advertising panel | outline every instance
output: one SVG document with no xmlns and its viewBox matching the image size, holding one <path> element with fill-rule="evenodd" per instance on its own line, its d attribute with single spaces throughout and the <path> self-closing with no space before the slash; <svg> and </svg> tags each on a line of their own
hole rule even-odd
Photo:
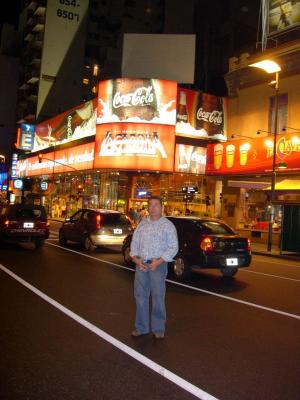
<svg viewBox="0 0 300 400">
<path fill-rule="evenodd" d="M 175 126 L 139 123 L 126 123 L 105 124 L 97 125 L 97 129 L 95 149 L 95 155 L 94 168 L 112 168 L 130 170 L 139 170 L 162 171 L 169 172 L 173 171 L 174 156 Z"/>
<path fill-rule="evenodd" d="M 196 91 L 180 88 L 178 88 L 177 110 L 176 127 L 176 135 L 191 138 L 215 139 L 222 140 L 226 139 L 226 114 L 227 102 L 226 98 L 214 96 L 200 91 Z"/>
<path fill-rule="evenodd" d="M 42 162 L 39 162 L 37 155 L 23 160 L 18 160 L 17 165 L 17 175 L 21 177 L 27 176 L 44 175 L 50 175 L 54 173 L 71 172 L 75 170 L 93 169 L 94 151 L 94 143 L 89 143 L 58 151 L 43 154 Z"/>
<path fill-rule="evenodd" d="M 22 123 L 20 126 L 20 135 L 18 139 L 17 147 L 20 149 L 26 150 L 30 150 L 31 151 L 33 149 L 34 145 L 35 128 L 33 124 L 28 124 Z"/>
<path fill-rule="evenodd" d="M 82 67 L 78 61 L 84 56 L 85 37 L 83 33 L 87 17 L 89 2 L 88 0 L 52 0 L 47 2 L 47 6 L 45 26 L 43 41 L 43 47 L 40 74 L 37 110 L 38 117 L 45 103 L 53 88 L 57 89 L 56 80 L 58 76 L 62 77 L 66 77 L 64 88 L 66 93 L 70 90 L 74 91 L 78 88 L 72 85 L 76 76 L 80 76 Z M 44 25 L 44 20 L 37 15 L 33 16 L 39 21 Z"/>
<path fill-rule="evenodd" d="M 96 134 L 97 99 L 94 99 L 62 113 L 35 126 L 35 134 L 33 151 L 37 151 L 51 146 L 60 144 Z"/>
<path fill-rule="evenodd" d="M 176 144 L 175 161 L 175 169 L 174 167 L 175 172 L 179 172 L 201 174 L 205 174 L 206 160 L 206 148 L 202 147 L 182 144 Z"/>
<path fill-rule="evenodd" d="M 272 171 L 273 155 L 273 137 L 269 136 L 261 138 L 255 138 L 247 140 L 236 140 L 225 143 L 212 144 L 208 144 L 207 149 L 207 158 L 206 173 L 214 175 L 233 174 L 244 174 L 268 173 Z M 282 134 L 277 137 L 276 146 L 276 165 L 284 163 L 284 168 L 282 172 L 300 171 L 300 135 L 294 134 Z M 276 172 L 280 170 L 276 167 Z"/>
<path fill-rule="evenodd" d="M 157 34 L 145 33 L 147 34 L 137 33 L 124 33 L 123 37 L 122 60 L 122 76 L 145 77 L 157 77 L 161 79 L 174 80 L 181 83 L 194 84 L 195 66 L 196 42 L 196 35 L 192 34 L 167 34 L 161 33 Z M 173 1 L 168 6 L 174 15 L 181 13 L 184 8 L 182 3 Z M 161 11 L 166 7 L 159 7 Z M 168 29 L 165 24 L 164 28 Z M 168 21 L 164 22 L 168 25 Z M 166 11 L 167 15 L 170 12 Z M 177 16 L 180 18 L 181 14 Z M 176 22 L 172 20 L 172 23 Z"/>
<path fill-rule="evenodd" d="M 98 107 L 97 124 L 121 122 L 130 122 L 175 125 L 176 121 L 176 109 L 177 83 L 174 81 L 151 79 L 141 79 L 122 78 L 113 80 L 101 81 L 99 84 L 98 97 Z"/>
<path fill-rule="evenodd" d="M 280 32 L 286 30 L 293 28 L 300 24 L 300 0 L 269 0 L 269 15 L 268 19 L 269 23 L 269 36 Z"/>
</svg>

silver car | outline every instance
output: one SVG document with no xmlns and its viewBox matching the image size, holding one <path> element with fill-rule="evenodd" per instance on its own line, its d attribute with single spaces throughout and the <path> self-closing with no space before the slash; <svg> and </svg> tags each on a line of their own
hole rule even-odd
<svg viewBox="0 0 300 400">
<path fill-rule="evenodd" d="M 98 246 L 121 246 L 126 236 L 134 230 L 128 217 L 123 213 L 117 211 L 105 209 L 81 209 L 69 218 L 66 219 L 59 231 L 59 243 L 62 245 L 66 245 L 68 241 L 77 242 L 82 244 L 86 250 L 94 251 Z"/>
</svg>

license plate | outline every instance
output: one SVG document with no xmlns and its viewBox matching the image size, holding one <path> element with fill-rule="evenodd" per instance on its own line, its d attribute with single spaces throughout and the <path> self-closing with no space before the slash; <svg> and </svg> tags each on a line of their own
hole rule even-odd
<svg viewBox="0 0 300 400">
<path fill-rule="evenodd" d="M 26 228 L 33 228 L 34 227 L 34 223 L 30 222 L 25 222 L 24 224 L 23 222 L 23 227 Z"/>
<path fill-rule="evenodd" d="M 226 261 L 226 265 L 229 266 L 237 266 L 238 264 L 238 259 L 236 258 L 227 258 Z"/>
<path fill-rule="evenodd" d="M 114 229 L 113 228 L 113 233 L 116 234 L 122 234 L 122 229 L 118 228 Z"/>
</svg>

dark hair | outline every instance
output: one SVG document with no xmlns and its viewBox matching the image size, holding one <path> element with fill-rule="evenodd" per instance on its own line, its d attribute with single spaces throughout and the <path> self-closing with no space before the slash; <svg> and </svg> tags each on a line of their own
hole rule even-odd
<svg viewBox="0 0 300 400">
<path fill-rule="evenodd" d="M 158 200 L 159 201 L 161 206 L 163 205 L 161 197 L 153 195 L 154 196 L 150 196 L 148 200 L 149 203 L 150 201 L 151 200 Z"/>
</svg>

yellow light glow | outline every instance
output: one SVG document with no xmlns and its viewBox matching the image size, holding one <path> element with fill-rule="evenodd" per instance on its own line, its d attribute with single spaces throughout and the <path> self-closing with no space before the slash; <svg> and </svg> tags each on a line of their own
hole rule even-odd
<svg viewBox="0 0 300 400">
<path fill-rule="evenodd" d="M 275 62 L 270 60 L 262 60 L 262 61 L 248 65 L 251 67 L 262 69 L 268 73 L 273 73 L 281 71 L 281 69 L 279 65 Z"/>
<path fill-rule="evenodd" d="M 269 140 L 267 140 L 266 139 L 265 144 L 268 148 L 272 148 L 273 146 L 273 141 Z"/>
</svg>

